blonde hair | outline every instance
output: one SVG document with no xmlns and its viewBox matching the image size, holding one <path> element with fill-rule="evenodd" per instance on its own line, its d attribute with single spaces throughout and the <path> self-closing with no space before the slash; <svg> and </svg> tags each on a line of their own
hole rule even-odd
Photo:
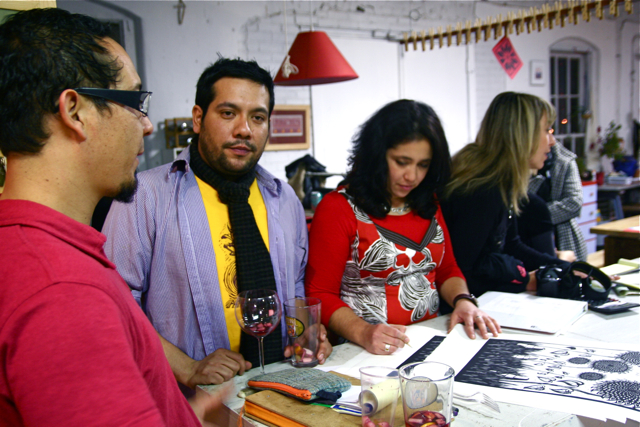
<svg viewBox="0 0 640 427">
<path fill-rule="evenodd" d="M 445 191 L 445 197 L 450 197 L 453 193 L 469 194 L 483 187 L 498 186 L 504 205 L 513 208 L 517 215 L 519 212 L 519 201 L 527 198 L 527 190 L 530 173 L 529 159 L 537 149 L 539 143 L 540 121 L 545 114 L 550 124 L 555 120 L 555 108 L 545 100 L 529 94 L 510 92 L 505 92 L 496 96 L 485 114 L 475 142 L 468 144 L 453 157 L 452 175 Z"/>
</svg>

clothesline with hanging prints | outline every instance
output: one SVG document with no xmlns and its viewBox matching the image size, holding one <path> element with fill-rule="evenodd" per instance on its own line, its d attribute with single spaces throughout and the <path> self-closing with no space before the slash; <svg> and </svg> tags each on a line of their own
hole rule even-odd
<svg viewBox="0 0 640 427">
<path fill-rule="evenodd" d="M 591 13 L 595 11 L 595 17 L 601 21 L 604 17 L 608 5 L 609 15 L 615 17 L 619 16 L 619 4 L 624 2 L 624 9 L 629 14 L 633 12 L 632 0 L 581 0 L 570 0 L 566 2 L 557 1 L 553 4 L 545 3 L 539 8 L 534 6 L 528 10 L 521 10 L 517 12 L 509 12 L 504 20 L 501 13 L 494 17 L 489 16 L 484 22 L 478 18 L 473 26 L 468 19 L 465 24 L 458 22 L 455 26 L 447 25 L 444 32 L 441 27 L 427 31 L 423 30 L 419 33 L 417 31 L 405 32 L 400 44 L 404 44 L 405 51 L 409 50 L 409 45 L 413 44 L 413 51 L 417 50 L 419 42 L 424 52 L 428 41 L 432 51 L 437 38 L 439 48 L 442 48 L 446 40 L 447 47 L 451 46 L 454 38 L 458 47 L 463 41 L 467 44 L 471 43 L 473 34 L 477 44 L 481 39 L 488 41 L 492 33 L 496 40 L 505 35 L 511 35 L 515 31 L 516 35 L 526 32 L 536 31 L 540 32 L 543 28 L 552 30 L 556 26 L 564 27 L 566 23 L 577 25 L 580 18 L 585 22 L 591 22 Z"/>
</svg>

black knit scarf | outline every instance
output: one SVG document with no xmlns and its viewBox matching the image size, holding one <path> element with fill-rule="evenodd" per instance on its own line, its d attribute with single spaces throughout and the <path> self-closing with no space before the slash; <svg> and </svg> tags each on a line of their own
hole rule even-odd
<svg viewBox="0 0 640 427">
<path fill-rule="evenodd" d="M 221 201 L 228 206 L 230 226 L 232 231 L 236 262 L 236 270 L 238 294 L 244 290 L 265 289 L 277 290 L 271 258 L 255 220 L 254 214 L 248 200 L 251 186 L 255 178 L 255 167 L 236 181 L 232 181 L 221 175 L 207 164 L 201 157 L 198 150 L 198 140 L 190 145 L 190 166 L 197 177 L 215 189 L 218 193 Z M 264 352 L 265 364 L 283 360 L 281 329 L 280 323 L 273 332 L 264 338 Z M 242 333 L 241 338 L 240 352 L 246 360 L 250 361 L 254 367 L 259 366 L 259 358 L 258 341 L 255 337 Z"/>
</svg>

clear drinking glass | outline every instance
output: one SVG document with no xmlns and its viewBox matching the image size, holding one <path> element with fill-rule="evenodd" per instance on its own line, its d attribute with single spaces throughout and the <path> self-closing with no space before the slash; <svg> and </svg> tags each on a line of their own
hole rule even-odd
<svg viewBox="0 0 640 427">
<path fill-rule="evenodd" d="M 406 427 L 421 427 L 427 425 L 435 427 L 449 427 L 452 417 L 452 395 L 455 372 L 450 366 L 436 362 L 424 361 L 401 366 L 399 372 L 404 414 Z"/>
<path fill-rule="evenodd" d="M 319 362 L 317 357 L 320 346 L 321 318 L 321 300 L 317 298 L 293 298 L 284 302 L 285 314 L 289 344 L 292 348 L 292 353 L 291 362 L 294 367 L 315 367 Z"/>
<path fill-rule="evenodd" d="M 280 321 L 282 313 L 282 306 L 279 298 L 276 292 L 272 290 L 260 289 L 241 292 L 238 296 L 235 303 L 235 316 L 241 328 L 244 332 L 257 338 L 259 342 L 259 356 L 261 372 L 264 375 L 264 362 L 263 339 L 277 327 Z"/>
<path fill-rule="evenodd" d="M 398 370 L 393 368 L 380 366 L 369 366 L 360 368 L 361 390 L 359 400 L 362 411 L 362 427 L 393 427 L 399 424 L 395 422 L 396 410 L 400 396 L 400 383 L 398 377 Z"/>
</svg>

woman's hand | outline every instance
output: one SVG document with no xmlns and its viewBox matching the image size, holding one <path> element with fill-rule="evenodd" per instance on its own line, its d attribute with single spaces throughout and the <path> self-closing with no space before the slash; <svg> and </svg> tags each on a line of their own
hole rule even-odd
<svg viewBox="0 0 640 427">
<path fill-rule="evenodd" d="M 574 252 L 574 251 L 569 250 L 565 250 L 563 251 L 556 251 L 556 257 L 560 259 L 567 262 L 573 262 L 577 260 L 576 256 Z"/>
<path fill-rule="evenodd" d="M 448 333 L 459 323 L 463 323 L 465 331 L 471 339 L 475 339 L 475 326 L 479 331 L 483 339 L 489 339 L 488 331 L 492 333 L 495 338 L 501 331 L 500 326 L 496 320 L 492 318 L 477 307 L 471 301 L 465 300 L 458 300 L 451 316 Z"/>
<path fill-rule="evenodd" d="M 329 323 L 329 329 L 338 335 L 364 348 L 369 352 L 373 354 L 390 354 L 410 341 L 404 333 L 407 327 L 400 325 L 370 324 L 355 314 L 351 308 L 347 307 L 341 307 L 332 314 Z"/>
<path fill-rule="evenodd" d="M 526 287 L 526 291 L 531 292 L 536 292 L 537 290 L 537 281 L 536 272 L 538 271 L 536 268 L 536 270 L 529 272 L 529 281 Z"/>
<path fill-rule="evenodd" d="M 367 324 L 361 344 L 365 349 L 371 353 L 380 355 L 393 353 L 396 349 L 405 347 L 403 346 L 411 340 L 403 333 L 406 331 L 406 327 L 402 325 Z"/>
</svg>

